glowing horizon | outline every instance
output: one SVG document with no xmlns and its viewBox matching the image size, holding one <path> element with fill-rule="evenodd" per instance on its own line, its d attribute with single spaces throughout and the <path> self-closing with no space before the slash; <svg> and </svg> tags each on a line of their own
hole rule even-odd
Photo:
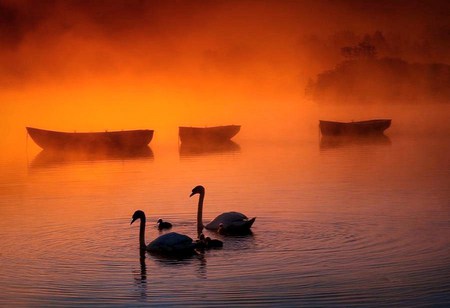
<svg viewBox="0 0 450 308">
<path fill-rule="evenodd" d="M 42 4 L 31 1 L 2 1 L 0 65 L 1 130 L 6 131 L 2 143 L 7 145 L 22 137 L 26 126 L 65 131 L 95 131 L 133 129 L 155 129 L 154 142 L 176 140 L 177 126 L 207 126 L 237 124 L 244 126 L 239 138 L 279 139 L 309 135 L 316 131 L 318 118 L 342 120 L 376 117 L 405 116 L 401 108 L 389 101 L 368 105 L 341 107 L 342 101 L 325 107 L 310 100 L 304 96 L 307 81 L 335 67 L 344 60 L 339 52 L 342 46 L 355 44 L 377 31 L 384 35 L 389 46 L 379 50 L 379 56 L 396 56 L 412 63 L 450 62 L 448 46 L 442 33 L 448 26 L 446 13 L 447 1 L 405 2 L 378 1 L 374 3 L 350 1 L 283 2 L 268 0 L 264 1 L 166 2 L 123 2 L 97 3 L 64 1 Z M 432 53 L 425 54 L 406 46 L 428 39 Z M 436 123 L 442 122 L 442 112 L 436 111 Z"/>
</svg>

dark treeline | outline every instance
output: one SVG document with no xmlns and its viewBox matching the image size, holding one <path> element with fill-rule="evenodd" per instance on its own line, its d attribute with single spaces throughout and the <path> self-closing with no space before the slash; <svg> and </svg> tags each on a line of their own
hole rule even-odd
<svg viewBox="0 0 450 308">
<path fill-rule="evenodd" d="M 358 36 L 351 32 L 345 32 L 335 36 L 334 45 L 341 44 L 340 49 L 335 46 L 334 50 L 339 50 L 341 59 L 345 58 L 334 69 L 326 70 L 318 74 L 315 80 L 309 80 L 305 93 L 319 103 L 380 103 L 387 102 L 392 103 L 401 102 L 414 103 L 429 102 L 445 103 L 450 102 L 450 65 L 431 61 L 437 58 L 446 59 L 438 55 L 449 46 L 437 46 L 437 41 L 442 41 L 442 36 L 432 44 L 430 35 L 429 39 L 413 42 L 394 38 L 392 44 L 379 30 L 370 35 Z"/>
<path fill-rule="evenodd" d="M 316 101 L 322 103 L 381 103 L 385 102 L 394 103 L 398 102 L 417 103 L 446 103 L 450 102 L 450 66 L 445 64 L 428 64 L 410 63 L 398 58 L 383 58 L 379 59 L 367 59 L 347 60 L 338 65 L 335 69 L 326 71 L 318 75 L 316 81 L 310 80 L 305 92 Z"/>
<path fill-rule="evenodd" d="M 299 45 L 306 49 L 319 60 L 323 63 L 335 63 L 342 60 L 342 56 L 349 58 L 344 51 L 356 48 L 360 45 L 366 45 L 373 46 L 376 50 L 376 56 L 383 57 L 401 58 L 409 62 L 430 63 L 443 63 L 450 64 L 450 25 L 442 26 L 425 26 L 420 33 L 406 33 L 392 32 L 386 33 L 378 30 L 371 33 L 359 33 L 349 30 L 336 32 L 327 37 L 316 35 L 311 35 L 303 36 L 299 41 Z"/>
</svg>

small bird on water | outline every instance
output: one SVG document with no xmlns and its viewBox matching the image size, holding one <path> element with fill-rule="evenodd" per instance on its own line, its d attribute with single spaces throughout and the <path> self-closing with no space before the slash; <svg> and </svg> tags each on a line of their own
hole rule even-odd
<svg viewBox="0 0 450 308">
<path fill-rule="evenodd" d="M 158 223 L 158 228 L 159 230 L 168 229 L 172 228 L 172 224 L 169 222 L 164 221 L 160 218 L 159 220 L 158 218 L 157 225 Z"/>
</svg>

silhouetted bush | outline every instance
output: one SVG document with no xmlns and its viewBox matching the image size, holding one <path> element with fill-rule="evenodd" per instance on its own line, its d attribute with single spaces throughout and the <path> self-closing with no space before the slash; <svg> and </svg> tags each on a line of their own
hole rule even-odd
<svg viewBox="0 0 450 308">
<path fill-rule="evenodd" d="M 430 64 L 409 63 L 399 58 L 389 58 L 375 59 L 370 56 L 340 63 L 335 69 L 325 71 L 319 74 L 315 81 L 309 81 L 305 92 L 319 103 L 371 103 L 386 102 L 393 103 L 397 102 L 420 103 L 435 102 L 446 103 L 450 102 L 450 65 L 436 63 Z"/>
</svg>

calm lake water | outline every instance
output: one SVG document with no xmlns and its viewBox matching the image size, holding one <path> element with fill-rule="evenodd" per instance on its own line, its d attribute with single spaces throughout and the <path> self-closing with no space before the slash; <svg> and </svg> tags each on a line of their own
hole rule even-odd
<svg viewBox="0 0 450 308">
<path fill-rule="evenodd" d="M 161 145 L 154 140 L 149 151 L 134 156 L 64 157 L 31 151 L 21 156 L 0 159 L 0 306 L 96 305 L 107 306 L 143 305 L 238 306 L 450 306 L 450 139 L 416 138 L 404 136 L 392 136 L 371 142 L 335 142 L 314 138 L 283 143 L 261 143 L 238 140 L 225 148 L 208 150 L 179 148 L 177 144 Z M 199 183 L 206 187 L 204 215 L 205 223 L 223 211 L 236 210 L 257 218 L 251 236 L 227 237 L 206 233 L 225 242 L 223 248 L 182 260 L 168 259 L 147 255 L 145 259 L 139 257 L 138 241 L 139 225 L 130 223 L 133 212 L 139 208 L 147 213 L 147 243 L 160 234 L 155 225 L 159 217 L 174 223 L 173 231 L 196 237 L 196 215 L 198 196 L 189 198 L 190 190 Z"/>
</svg>

